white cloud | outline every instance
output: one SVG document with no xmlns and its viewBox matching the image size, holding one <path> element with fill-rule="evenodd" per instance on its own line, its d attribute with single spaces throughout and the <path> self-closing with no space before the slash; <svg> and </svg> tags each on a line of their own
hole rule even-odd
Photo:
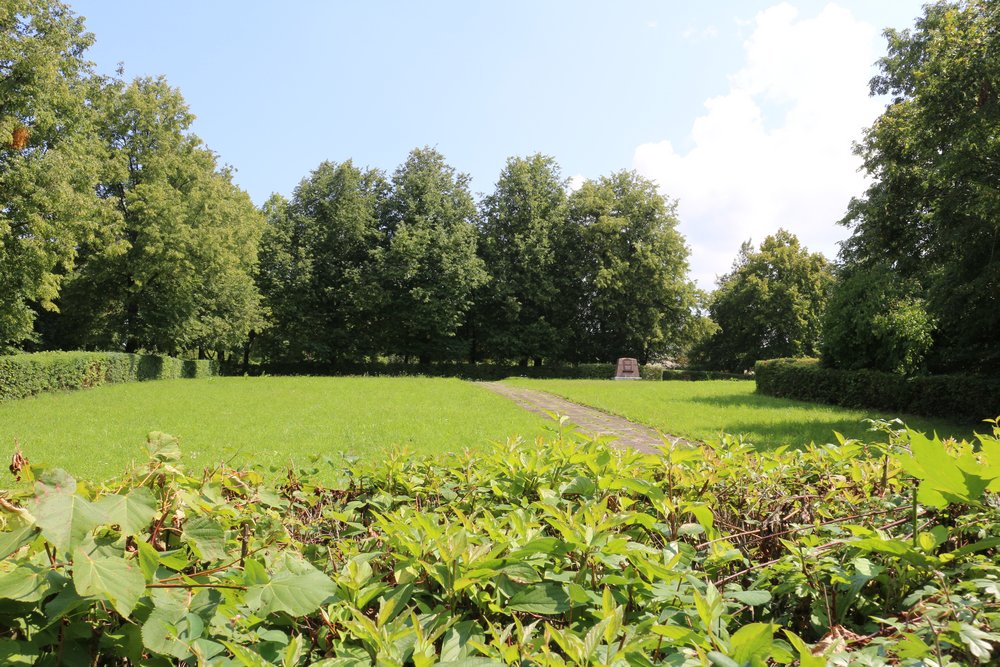
<svg viewBox="0 0 1000 667">
<path fill-rule="evenodd" d="M 729 92 L 705 101 L 705 113 L 694 121 L 690 133 L 691 149 L 681 154 L 669 140 L 641 145 L 634 152 L 634 168 L 658 182 L 663 193 L 679 199 L 680 229 L 692 247 L 692 275 L 704 289 L 712 287 L 716 276 L 728 271 L 742 241 L 752 237 L 755 245 L 782 226 L 794 233 L 811 249 L 835 257 L 838 241 L 847 237 L 847 230 L 835 224 L 843 215 L 851 197 L 862 193 L 866 184 L 851 146 L 882 109 L 882 101 L 868 97 L 868 84 L 878 52 L 877 30 L 832 3 L 813 18 L 801 18 L 789 4 L 779 4 L 757 14 L 751 36 L 744 44 L 745 61 L 742 69 L 730 77 Z"/>
<path fill-rule="evenodd" d="M 646 22 L 646 27 L 651 29 L 655 29 L 658 28 L 658 21 L 654 20 L 651 20 Z"/>
<path fill-rule="evenodd" d="M 587 179 L 585 176 L 577 174 L 570 177 L 568 181 L 568 191 L 571 193 L 576 191 L 580 189 Z"/>
</svg>

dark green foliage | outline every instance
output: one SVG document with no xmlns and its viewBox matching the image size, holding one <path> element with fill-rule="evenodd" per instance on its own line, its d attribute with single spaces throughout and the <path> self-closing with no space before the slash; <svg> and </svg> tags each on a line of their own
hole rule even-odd
<svg viewBox="0 0 1000 667">
<path fill-rule="evenodd" d="M 578 291 L 572 269 L 578 255 L 574 246 L 575 234 L 567 215 L 566 185 L 553 158 L 537 154 L 527 158 L 509 158 L 493 193 L 484 199 L 481 209 L 479 253 L 491 278 L 476 294 L 475 317 L 467 335 L 473 348 L 472 357 L 500 360 L 566 359 Z"/>
<path fill-rule="evenodd" d="M 757 360 L 781 357 L 813 356 L 817 354 L 821 331 L 821 319 L 834 278 L 829 264 L 822 254 L 812 253 L 800 245 L 798 238 L 786 230 L 781 230 L 761 242 L 759 250 L 754 250 L 749 242 L 744 243 L 730 273 L 721 277 L 716 291 L 711 295 L 708 310 L 711 319 L 718 327 L 714 334 L 700 342 L 694 355 L 697 365 L 720 370 L 743 371 L 751 369 Z"/>
<path fill-rule="evenodd" d="M 385 235 L 385 244 L 376 251 L 380 285 L 376 300 L 380 314 L 375 325 L 380 328 L 383 352 L 422 361 L 448 360 L 464 356 L 465 346 L 457 336 L 471 307 L 474 290 L 486 282 L 488 276 L 476 251 L 475 205 L 468 189 L 469 177 L 454 170 L 437 150 L 427 147 L 411 151 L 407 159 L 394 173 L 381 222 Z"/>
<path fill-rule="evenodd" d="M 872 80 L 872 94 L 890 94 L 894 100 L 865 135 L 857 149 L 873 182 L 863 198 L 853 201 L 843 222 L 853 230 L 841 253 L 848 265 L 868 274 L 890 271 L 903 286 L 916 285 L 913 303 L 925 308 L 929 319 L 915 312 L 921 328 L 933 321 L 933 344 L 926 362 L 934 372 L 998 373 L 1000 367 L 1000 254 L 997 250 L 1000 237 L 1000 132 L 1000 10 L 995 0 L 928 3 L 913 30 L 886 31 L 890 52 L 880 61 L 881 74 Z M 896 364 L 880 357 L 876 367 L 889 368 Z M 845 355 L 830 358 L 831 363 L 843 364 Z"/>
<path fill-rule="evenodd" d="M 888 428 L 873 440 L 759 453 L 735 437 L 697 447 L 674 445 L 653 456 L 580 439 L 566 429 L 545 442 L 512 442 L 439 460 L 397 451 L 375 465 L 348 465 L 320 458 L 312 470 L 289 470 L 277 488 L 264 484 L 260 471 L 217 468 L 194 475 L 185 474 L 177 441 L 161 433 L 149 434 L 148 463 L 105 485 L 81 484 L 62 470 L 23 465 L 18 472 L 36 485 L 4 500 L 5 531 L 0 532 L 0 647 L 5 662 L 106 664 L 339 665 L 535 665 L 539 667 L 661 665 L 892 664 L 914 658 L 937 664 L 989 663 L 997 657 L 1000 617 L 996 606 L 1000 539 L 1000 433 L 980 436 L 979 448 Z"/>
<path fill-rule="evenodd" d="M 643 364 L 653 358 L 677 353 L 688 341 L 698 292 L 687 276 L 689 251 L 677 229 L 676 205 L 660 194 L 655 184 L 634 172 L 622 171 L 584 184 L 569 197 L 569 218 L 576 227 L 575 262 L 564 268 L 574 277 L 574 297 L 578 300 L 573 323 L 574 337 L 570 351 L 572 359 L 610 361 L 622 356 L 635 357 Z"/>
<path fill-rule="evenodd" d="M 821 347 L 822 357 L 826 365 L 846 369 L 872 369 L 904 375 L 911 375 L 924 369 L 926 357 L 933 343 L 934 321 L 929 314 L 918 284 L 913 280 L 902 280 L 885 265 L 869 269 L 853 267 L 844 270 L 825 314 Z"/>
<path fill-rule="evenodd" d="M 380 303 L 379 266 L 375 258 L 386 239 L 379 218 L 389 186 L 381 171 L 359 169 L 348 161 L 341 164 L 324 162 L 298 185 L 290 202 L 275 194 L 263 205 L 267 223 L 261 243 L 260 260 L 257 282 L 270 314 L 269 325 L 256 342 L 258 351 L 268 359 L 292 361 L 310 360 L 327 362 L 379 353 L 383 341 L 376 324 Z"/>
<path fill-rule="evenodd" d="M 79 389 L 109 384 L 145 380 L 206 377 L 219 374 L 218 363 L 207 360 L 184 360 L 165 356 L 102 352 L 43 352 L 41 353 L 0 356 L 0 400 L 11 400 L 49 391 Z"/>
<path fill-rule="evenodd" d="M 180 94 L 162 79 L 139 79 L 128 84 L 115 80 L 104 83 L 95 103 L 101 117 L 97 131 L 106 152 L 104 169 L 96 192 L 116 213 L 104 231 L 104 237 L 80 245 L 75 270 L 68 275 L 58 304 L 63 314 L 52 323 L 47 342 L 48 347 L 141 350 L 175 353 L 196 349 L 224 353 L 242 346 L 252 328 L 260 325 L 260 298 L 252 279 L 263 220 L 246 193 L 234 186 L 228 169 L 218 169 L 215 156 L 189 130 L 194 118 Z"/>
<path fill-rule="evenodd" d="M 850 370 L 822 367 L 816 359 L 776 359 L 758 362 L 755 367 L 755 378 L 758 391 L 766 395 L 859 408 L 868 408 L 880 411 L 944 417 L 968 421 L 978 421 L 985 414 L 1000 414 L 1000 378 L 971 375 L 946 375 L 906 377 L 896 374 L 866 369 Z"/>
</svg>

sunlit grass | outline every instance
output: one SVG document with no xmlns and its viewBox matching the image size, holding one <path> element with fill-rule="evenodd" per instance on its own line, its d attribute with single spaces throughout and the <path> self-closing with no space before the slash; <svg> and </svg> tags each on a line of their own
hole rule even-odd
<svg viewBox="0 0 1000 667">
<path fill-rule="evenodd" d="M 31 461 L 57 466 L 85 478 L 102 479 L 116 475 L 132 460 L 145 461 L 144 443 L 148 432 L 162 431 L 179 437 L 187 467 L 196 469 L 226 460 L 235 466 L 258 464 L 265 467 L 307 463 L 311 455 L 339 455 L 340 451 L 374 461 L 394 447 L 407 447 L 422 455 L 480 447 L 488 441 L 518 435 L 531 439 L 543 432 L 545 420 L 484 389 L 456 379 L 406 378 L 371 378 L 267 377 L 176 380 L 125 384 L 73 392 L 60 392 L 0 404 L 0 450 L 8 461 L 16 441 Z"/>
<path fill-rule="evenodd" d="M 543 390 L 653 427 L 670 434 L 703 441 L 715 438 L 721 433 L 745 434 L 749 441 L 763 447 L 835 442 L 834 430 L 848 437 L 864 439 L 872 436 L 864 419 L 902 417 L 911 428 L 926 432 L 935 431 L 942 436 L 972 437 L 972 427 L 940 420 L 901 415 L 892 415 L 782 399 L 756 394 L 754 381 L 665 381 L 537 380 L 518 378 L 505 381 L 512 385 Z"/>
</svg>

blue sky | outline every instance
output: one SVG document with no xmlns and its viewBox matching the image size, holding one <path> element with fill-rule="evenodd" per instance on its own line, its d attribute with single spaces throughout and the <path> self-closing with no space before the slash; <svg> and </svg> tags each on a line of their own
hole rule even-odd
<svg viewBox="0 0 1000 667">
<path fill-rule="evenodd" d="M 680 227 L 692 249 L 692 274 L 705 289 L 729 268 L 742 240 L 758 242 L 781 226 L 797 233 L 809 247 L 833 256 L 846 231 L 835 225 L 850 198 L 864 190 L 850 146 L 883 105 L 866 97 L 873 62 L 884 53 L 883 27 L 911 27 L 922 5 L 915 0 L 762 3 L 754 0 L 589 2 L 320 2 L 79 0 L 70 4 L 97 37 L 89 56 L 107 74 L 123 61 L 127 76 L 163 75 L 181 90 L 197 118 L 194 130 L 236 173 L 235 180 L 260 204 L 272 191 L 287 195 L 321 160 L 346 160 L 392 172 L 414 146 L 435 145 L 456 169 L 471 174 L 473 192 L 490 192 L 507 157 L 541 152 L 555 157 L 567 178 L 593 177 L 631 167 L 658 181 L 662 194 L 679 199 Z"/>
</svg>

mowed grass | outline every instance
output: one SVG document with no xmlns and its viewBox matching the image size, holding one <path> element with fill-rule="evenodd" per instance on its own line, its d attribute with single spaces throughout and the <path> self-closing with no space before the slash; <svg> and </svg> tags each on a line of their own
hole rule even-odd
<svg viewBox="0 0 1000 667">
<path fill-rule="evenodd" d="M 946 421 L 903 415 L 889 415 L 777 398 L 756 394 L 754 381 L 727 380 L 721 381 L 670 381 L 538 380 L 514 378 L 505 381 L 512 385 L 546 391 L 658 429 L 666 433 L 702 441 L 718 438 L 720 433 L 745 434 L 749 441 L 760 447 L 774 447 L 785 444 L 799 446 L 812 442 L 821 443 L 836 442 L 834 430 L 849 438 L 865 439 L 873 436 L 863 419 L 902 417 L 909 427 L 923 432 L 962 438 L 972 438 L 974 427 Z"/>
<path fill-rule="evenodd" d="M 341 452 L 376 461 L 394 448 L 406 447 L 419 454 L 434 454 L 477 447 L 515 435 L 530 439 L 544 433 L 545 420 L 476 385 L 455 379 L 419 378 L 228 377 L 192 380 L 172 380 L 115 385 L 80 391 L 55 393 L 0 404 L 0 447 L 6 462 L 18 441 L 30 461 L 64 469 L 84 479 L 102 480 L 122 473 L 131 460 L 144 461 L 146 433 L 159 430 L 178 437 L 188 469 L 198 470 L 225 460 L 234 466 L 259 465 L 263 467 L 308 463 L 311 455 L 332 455 L 338 459 Z M 0 486 L 14 483 L 10 476 Z"/>
</svg>

